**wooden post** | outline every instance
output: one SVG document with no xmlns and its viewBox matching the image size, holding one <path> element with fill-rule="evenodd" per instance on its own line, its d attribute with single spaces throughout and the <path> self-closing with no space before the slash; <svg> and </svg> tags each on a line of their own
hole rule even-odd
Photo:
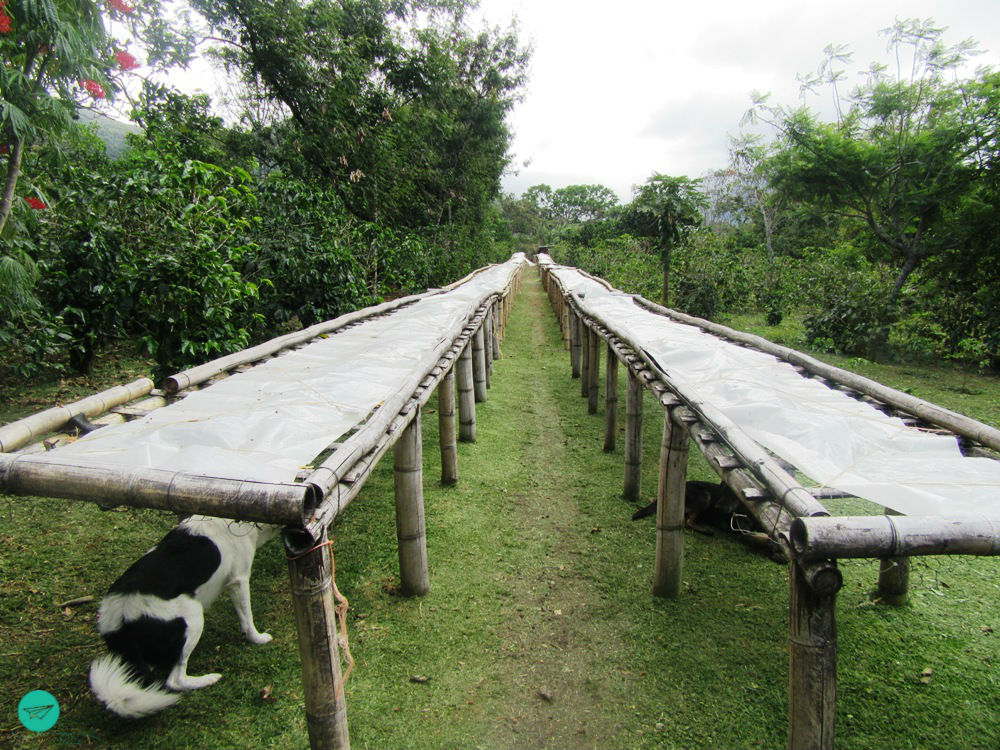
<svg viewBox="0 0 1000 750">
<path fill-rule="evenodd" d="M 642 402 L 643 390 L 642 383 L 629 367 L 627 383 L 626 414 L 626 440 L 624 452 L 625 474 L 623 495 L 627 500 L 634 501 L 639 500 L 642 456 Z"/>
<path fill-rule="evenodd" d="M 486 363 L 485 358 L 484 333 L 482 324 L 476 331 L 473 338 L 473 380 L 475 401 L 479 403 L 487 401 Z"/>
<path fill-rule="evenodd" d="M 312 750 L 345 749 L 350 747 L 335 616 L 330 546 L 326 542 L 326 531 L 316 544 L 312 536 L 303 529 L 285 529 L 284 536 L 303 677 L 307 729 Z"/>
<path fill-rule="evenodd" d="M 468 341 L 457 362 L 457 386 L 460 428 L 459 426 L 459 439 L 464 442 L 476 442 L 476 411 L 474 393 L 472 354 L 472 342 Z"/>
<path fill-rule="evenodd" d="M 423 496 L 422 445 L 420 409 L 417 409 L 413 417 L 394 446 L 394 469 L 398 550 L 400 569 L 401 593 L 408 596 L 426 594 L 429 590 L 429 580 L 426 545 Z"/>
<path fill-rule="evenodd" d="M 674 598 L 680 593 L 683 563 L 686 475 L 689 446 L 689 429 L 679 420 L 673 420 L 670 409 L 665 409 L 660 461 L 657 500 L 657 533 L 653 593 L 661 597 Z"/>
<path fill-rule="evenodd" d="M 789 644 L 789 721 L 788 750 L 832 750 L 834 744 L 836 691 L 836 623 L 835 612 L 836 594 L 843 582 L 835 562 L 822 561 L 805 565 L 795 562 L 789 564 L 790 584 Z"/>
<path fill-rule="evenodd" d="M 902 606 L 908 602 L 910 559 L 907 555 L 880 558 L 878 585 L 875 596 L 879 601 L 895 606 Z M 884 508 L 886 515 L 902 515 L 889 508 Z"/>
<path fill-rule="evenodd" d="M 582 318 L 578 318 L 578 336 L 580 347 L 581 396 L 585 397 L 589 397 L 590 349 L 589 342 L 589 327 L 583 322 Z"/>
<path fill-rule="evenodd" d="M 573 378 L 579 378 L 581 373 L 580 329 L 580 322 L 579 317 L 574 310 L 570 309 L 569 316 L 570 340 L 570 352 L 571 372 Z"/>
<path fill-rule="evenodd" d="M 608 343 L 606 351 L 605 386 L 605 430 L 603 451 L 608 452 L 613 452 L 616 444 L 617 416 L 617 406 L 618 358 L 612 346 Z"/>
<path fill-rule="evenodd" d="M 443 376 L 438 386 L 438 400 L 439 430 L 441 457 L 441 483 L 447 485 L 456 484 L 458 477 L 455 408 L 455 370 L 453 365 Z"/>
<path fill-rule="evenodd" d="M 591 330 L 589 337 L 589 346 L 590 350 L 589 365 L 588 406 L 588 413 L 593 414 L 597 413 L 599 404 L 600 349 L 600 345 L 601 339 L 596 330 Z"/>
<path fill-rule="evenodd" d="M 493 323 L 491 314 L 488 310 L 483 321 L 482 328 L 484 340 L 484 360 L 485 366 L 484 371 L 485 377 L 485 381 L 487 389 L 491 387 L 491 381 L 493 365 L 492 361 L 493 357 L 493 351 L 492 340 L 493 336 L 492 329 Z"/>
<path fill-rule="evenodd" d="M 501 301 L 495 301 L 491 309 L 492 319 L 491 330 L 492 360 L 497 360 L 501 357 L 500 346 L 500 340 L 502 328 L 500 309 Z"/>
</svg>

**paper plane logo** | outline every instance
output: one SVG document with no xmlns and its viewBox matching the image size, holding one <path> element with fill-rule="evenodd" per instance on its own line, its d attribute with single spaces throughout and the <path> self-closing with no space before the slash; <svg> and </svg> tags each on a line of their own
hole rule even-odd
<svg viewBox="0 0 1000 750">
<path fill-rule="evenodd" d="M 28 729 L 35 732 L 43 732 L 52 728 L 58 720 L 60 711 L 58 702 L 54 696 L 45 690 L 33 690 L 23 696 L 18 707 L 18 716 L 22 724 Z"/>
</svg>

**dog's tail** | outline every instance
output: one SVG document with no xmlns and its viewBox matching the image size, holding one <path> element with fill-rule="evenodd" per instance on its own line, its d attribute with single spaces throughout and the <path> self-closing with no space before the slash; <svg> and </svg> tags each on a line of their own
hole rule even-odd
<svg viewBox="0 0 1000 750">
<path fill-rule="evenodd" d="M 168 691 L 160 682 L 145 687 L 139 680 L 132 668 L 116 654 L 110 653 L 93 660 L 90 670 L 90 686 L 96 697 L 111 711 L 124 718 L 139 718 L 159 712 L 180 700 L 181 694 Z"/>
</svg>

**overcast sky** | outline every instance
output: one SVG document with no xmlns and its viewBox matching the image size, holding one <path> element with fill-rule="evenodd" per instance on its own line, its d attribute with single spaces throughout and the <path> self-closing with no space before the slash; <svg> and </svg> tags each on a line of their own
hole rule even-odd
<svg viewBox="0 0 1000 750">
<path fill-rule="evenodd" d="M 736 134 L 753 90 L 772 93 L 772 102 L 792 105 L 800 101 L 796 74 L 815 71 L 828 44 L 848 44 L 859 72 L 874 60 L 889 62 L 885 39 L 877 33 L 898 18 L 930 18 L 947 29 L 945 43 L 955 43 L 972 36 L 986 52 L 974 61 L 1000 68 L 1000 0 L 604 0 L 482 0 L 481 11 L 492 24 L 505 26 L 517 17 L 522 40 L 533 44 L 534 51 L 525 98 L 510 118 L 515 135 L 511 173 L 503 179 L 505 191 L 519 193 L 538 182 L 557 187 L 593 182 L 606 185 L 628 201 L 633 187 L 655 172 L 696 177 L 727 164 L 728 135 Z M 818 108 L 825 103 L 812 97 L 808 102 Z M 851 73 L 849 83 L 860 82 L 858 73 Z"/>
</svg>

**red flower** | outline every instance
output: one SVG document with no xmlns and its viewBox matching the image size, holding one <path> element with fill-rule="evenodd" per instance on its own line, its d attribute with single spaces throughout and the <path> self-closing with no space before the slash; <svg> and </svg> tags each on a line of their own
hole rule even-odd
<svg viewBox="0 0 1000 750">
<path fill-rule="evenodd" d="M 89 94 L 94 98 L 100 99 L 106 97 L 106 93 L 101 84 L 91 79 L 80 81 L 77 84 L 86 89 Z"/>
<path fill-rule="evenodd" d="M 135 10 L 135 6 L 131 6 L 126 3 L 125 0 L 108 0 L 109 7 L 123 13 L 130 13 Z"/>
<path fill-rule="evenodd" d="M 118 62 L 120 68 L 125 71 L 130 71 L 139 67 L 139 64 L 135 57 L 125 50 L 119 50 L 114 53 L 114 56 Z"/>
<path fill-rule="evenodd" d="M 25 199 L 28 204 L 32 208 L 36 210 L 44 210 L 48 208 L 47 204 L 35 197 L 26 197 Z"/>
<path fill-rule="evenodd" d="M 9 33 L 13 30 L 11 24 L 12 18 L 7 14 L 6 5 L 6 0 L 0 0 L 0 33 L 5 34 Z"/>
</svg>

